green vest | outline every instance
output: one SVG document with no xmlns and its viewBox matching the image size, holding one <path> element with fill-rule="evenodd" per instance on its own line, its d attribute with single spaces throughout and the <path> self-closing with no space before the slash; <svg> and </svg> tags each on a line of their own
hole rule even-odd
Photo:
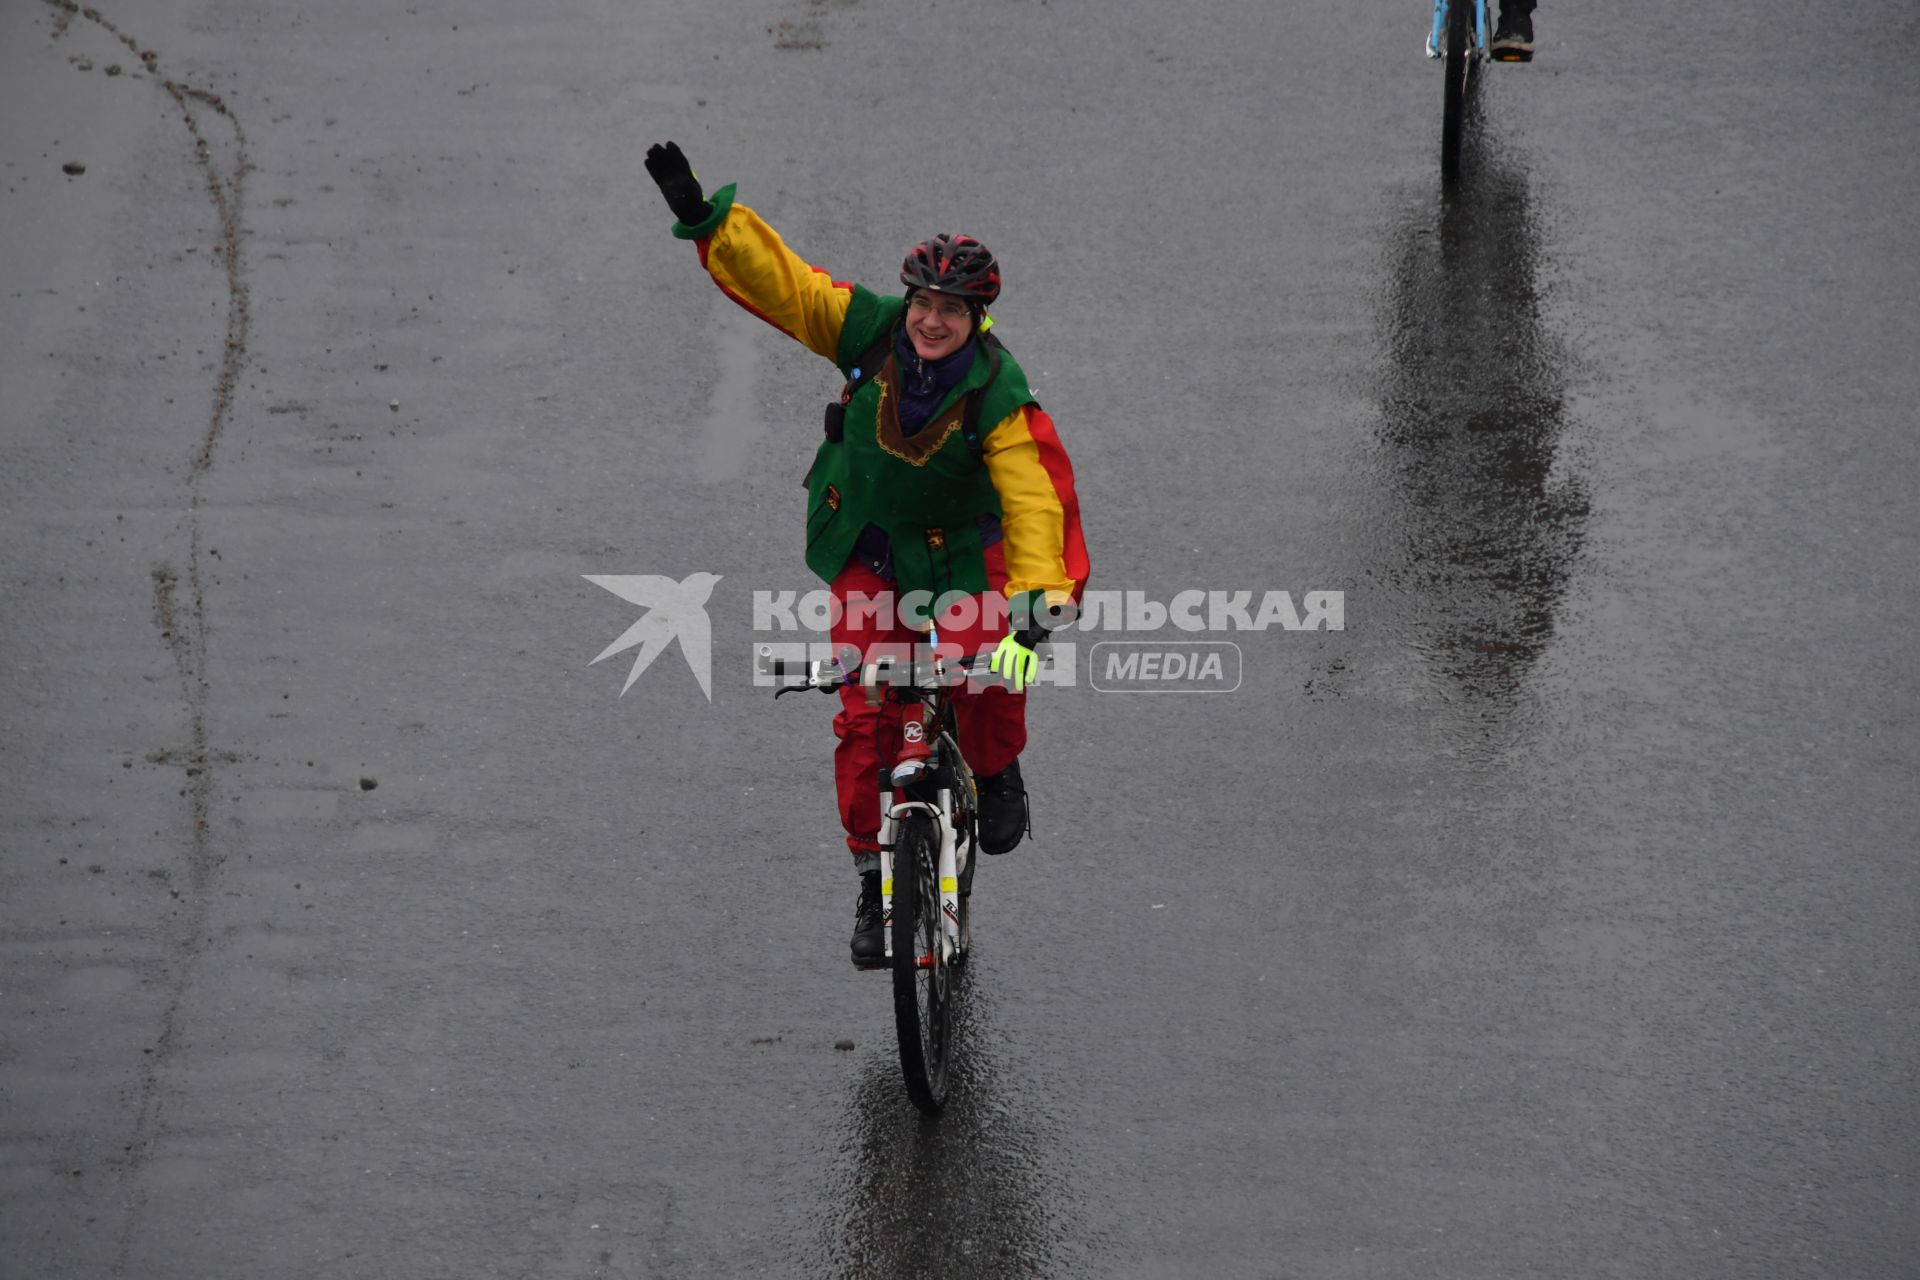
<svg viewBox="0 0 1920 1280">
<path fill-rule="evenodd" d="M 902 434 L 897 413 L 898 357 L 890 351 L 880 371 L 865 379 L 847 406 L 842 440 L 821 443 L 809 475 L 806 532 L 806 564 L 824 580 L 831 581 L 844 565 L 865 525 L 879 526 L 891 539 L 898 590 L 980 594 L 989 590 L 979 531 L 979 517 L 1001 515 L 1000 503 L 985 464 L 968 448 L 962 428 L 964 396 L 974 388 L 985 386 L 979 419 L 983 435 L 1032 398 L 1025 374 L 1003 350 L 997 374 L 988 385 L 991 361 L 977 339 L 973 365 L 920 430 L 909 438 Z M 842 328 L 835 360 L 847 377 L 867 349 L 884 333 L 891 332 L 906 307 L 904 297 L 881 297 L 856 285 Z"/>
</svg>

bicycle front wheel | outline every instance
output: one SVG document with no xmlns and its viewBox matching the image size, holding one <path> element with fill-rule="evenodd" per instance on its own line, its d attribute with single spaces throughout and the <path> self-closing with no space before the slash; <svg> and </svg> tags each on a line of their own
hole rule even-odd
<svg viewBox="0 0 1920 1280">
<path fill-rule="evenodd" d="M 914 1105 L 927 1114 L 937 1114 L 944 1105 L 953 1048 L 951 1006 L 957 974 L 947 962 L 941 942 L 938 832 L 932 820 L 920 813 L 901 819 L 895 835 L 891 927 L 893 983 L 897 1031 L 905 1085 Z"/>
<path fill-rule="evenodd" d="M 1453 180 L 1460 176 L 1463 137 L 1466 126 L 1468 88 L 1472 70 L 1472 0 L 1449 0 L 1445 33 L 1443 134 L 1442 139 L 1442 171 L 1444 179 Z"/>
</svg>

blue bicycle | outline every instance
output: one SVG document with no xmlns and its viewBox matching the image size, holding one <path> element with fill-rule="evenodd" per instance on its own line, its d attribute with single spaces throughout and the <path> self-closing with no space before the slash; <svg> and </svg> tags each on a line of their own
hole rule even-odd
<svg viewBox="0 0 1920 1280">
<path fill-rule="evenodd" d="M 1479 65 L 1489 59 L 1490 33 L 1487 0 L 1435 0 L 1434 15 L 1426 46 L 1427 57 L 1441 61 L 1445 80 L 1442 146 L 1442 174 L 1445 181 L 1459 178 L 1461 167 L 1462 139 L 1477 90 Z"/>
</svg>

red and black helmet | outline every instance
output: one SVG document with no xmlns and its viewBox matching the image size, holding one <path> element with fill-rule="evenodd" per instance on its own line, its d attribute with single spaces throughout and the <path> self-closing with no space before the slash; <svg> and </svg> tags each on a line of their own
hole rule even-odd
<svg viewBox="0 0 1920 1280">
<path fill-rule="evenodd" d="M 907 255 L 902 267 L 901 281 L 909 290 L 926 289 L 962 297 L 982 306 L 991 304 L 1000 293 L 1000 277 L 997 262 L 991 252 L 978 240 L 964 235 L 944 233 L 916 245 Z"/>
</svg>

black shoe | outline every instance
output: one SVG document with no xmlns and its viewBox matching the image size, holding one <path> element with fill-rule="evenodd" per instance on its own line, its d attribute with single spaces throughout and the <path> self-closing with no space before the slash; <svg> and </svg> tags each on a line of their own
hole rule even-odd
<svg viewBox="0 0 1920 1280">
<path fill-rule="evenodd" d="M 982 850 L 989 855 L 999 855 L 1012 851 L 1030 831 L 1027 797 L 1017 759 L 998 774 L 980 779 L 981 801 L 979 819 L 979 839 Z"/>
<path fill-rule="evenodd" d="M 1534 52 L 1534 38 L 1531 19 L 1528 15 L 1501 15 L 1490 48 L 1491 57 L 1496 61 L 1515 62 L 1530 62 Z"/>
<path fill-rule="evenodd" d="M 861 885 L 851 942 L 852 963 L 859 968 L 884 968 L 886 961 L 879 871 L 861 873 Z"/>
</svg>

